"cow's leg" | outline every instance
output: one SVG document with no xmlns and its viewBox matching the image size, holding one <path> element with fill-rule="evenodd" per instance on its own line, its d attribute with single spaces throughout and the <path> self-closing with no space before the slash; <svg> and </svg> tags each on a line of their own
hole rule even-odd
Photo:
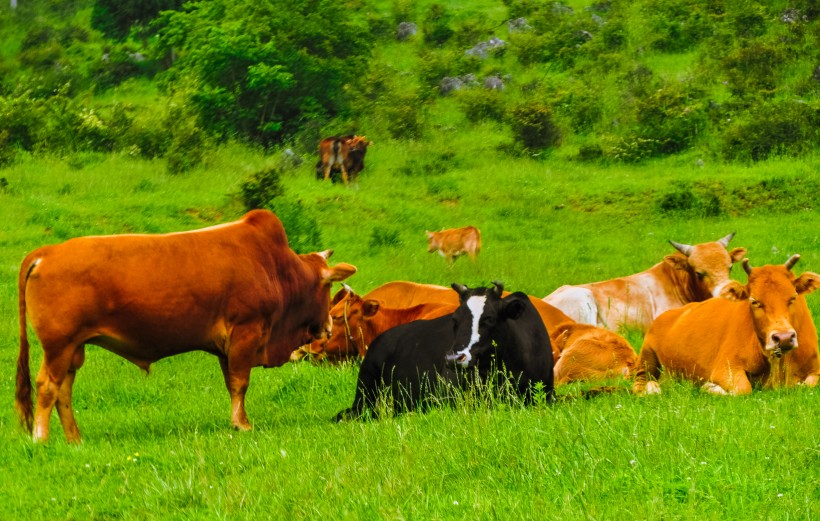
<svg viewBox="0 0 820 521">
<path fill-rule="evenodd" d="M 342 174 L 343 181 L 345 186 L 348 186 L 349 180 L 347 169 L 343 161 L 340 166 Z"/>
<path fill-rule="evenodd" d="M 76 349 L 75 347 L 70 345 L 63 348 L 49 348 L 50 344 L 43 342 L 44 358 L 36 380 L 37 396 L 37 402 L 34 421 L 33 438 L 35 442 L 46 442 L 49 436 L 49 427 L 51 412 L 60 395 L 62 386 L 69 372 Z M 75 441 L 70 438 L 70 433 L 65 432 L 70 441 Z M 57 355 L 49 354 L 57 352 Z"/>
<path fill-rule="evenodd" d="M 231 335 L 227 357 L 219 356 L 224 379 L 231 397 L 231 424 L 238 430 L 251 430 L 252 428 L 248 420 L 244 404 L 245 395 L 248 387 L 251 370 L 256 364 L 256 353 L 261 341 L 261 332 L 254 324 L 243 328 L 236 328 Z"/>
<path fill-rule="evenodd" d="M 727 363 L 725 367 L 718 367 L 711 375 L 707 384 L 701 388 L 713 394 L 719 394 L 744 395 L 752 393 L 752 386 L 743 367 Z"/>
<path fill-rule="evenodd" d="M 644 343 L 638 360 L 636 364 L 637 368 L 632 390 L 634 394 L 638 395 L 655 394 L 660 394 L 660 388 L 658 384 L 654 379 L 659 378 L 661 365 L 655 352 L 651 345 Z M 648 381 L 648 377 L 654 378 L 652 381 Z"/>
<path fill-rule="evenodd" d="M 85 350 L 84 345 L 80 345 L 74 352 L 68 372 L 59 389 L 56 404 L 58 413 L 66 438 L 69 443 L 79 443 L 81 440 L 80 433 L 75 420 L 72 404 L 72 390 L 77 370 L 82 366 L 85 356 Z"/>
</svg>

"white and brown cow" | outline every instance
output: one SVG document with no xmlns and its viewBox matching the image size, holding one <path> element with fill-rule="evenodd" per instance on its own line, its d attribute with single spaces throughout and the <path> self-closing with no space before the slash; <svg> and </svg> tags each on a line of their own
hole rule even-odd
<svg viewBox="0 0 820 521">
<path fill-rule="evenodd" d="M 730 283 L 730 269 L 732 264 L 742 259 L 746 252 L 746 248 L 738 248 L 728 251 L 727 246 L 734 232 L 714 242 L 692 245 L 670 242 L 679 252 L 666 256 L 663 261 L 643 272 L 610 280 L 578 285 L 561 286 L 543 300 L 557 307 L 577 322 L 601 326 L 614 331 L 623 326 L 634 328 L 645 332 L 656 317 L 667 310 L 682 306 L 688 303 L 702 301 L 719 294 L 725 284 Z"/>
</svg>

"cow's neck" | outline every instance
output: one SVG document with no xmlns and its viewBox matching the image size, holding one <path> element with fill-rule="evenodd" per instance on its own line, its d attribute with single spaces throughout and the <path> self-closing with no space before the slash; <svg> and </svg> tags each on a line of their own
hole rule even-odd
<svg viewBox="0 0 820 521">
<path fill-rule="evenodd" d="M 696 278 L 690 270 L 676 269 L 666 262 L 661 262 L 652 268 L 664 283 L 662 284 L 671 301 L 675 301 L 680 306 L 693 302 L 699 302 L 708 299 L 711 295 L 703 291 L 697 283 Z"/>
</svg>

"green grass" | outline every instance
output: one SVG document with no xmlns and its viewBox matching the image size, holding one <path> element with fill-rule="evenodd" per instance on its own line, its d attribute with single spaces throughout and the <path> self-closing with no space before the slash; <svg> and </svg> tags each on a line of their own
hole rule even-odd
<svg viewBox="0 0 820 521">
<path fill-rule="evenodd" d="M 304 363 L 253 372 L 247 405 L 254 431 L 238 434 L 229 425 L 229 398 L 215 357 L 195 352 L 158 362 L 147 377 L 128 361 L 92 346 L 75 384 L 75 406 L 84 441 L 78 448 L 66 445 L 56 416 L 52 420 L 52 438 L 46 445 L 34 445 L 18 426 L 12 402 L 18 344 L 16 278 L 20 260 L 31 249 L 81 234 L 181 231 L 235 219 L 244 212 L 235 196 L 242 180 L 278 159 L 234 144 L 210 151 L 204 166 L 182 176 L 167 175 L 163 161 L 138 160 L 125 155 L 24 159 L 0 172 L 10 187 L 0 194 L 0 328 L 0 395 L 7 397 L 0 411 L 0 519 L 481 519 L 817 519 L 820 436 L 813 417 L 818 391 L 804 388 L 756 392 L 747 398 L 714 398 L 685 383 L 663 382 L 663 395 L 640 400 L 626 393 L 627 382 L 613 382 L 625 391 L 589 399 L 571 398 L 547 407 L 462 405 L 377 421 L 334 424 L 329 419 L 352 402 L 357 366 L 314 366 Z M 697 155 L 647 163 L 640 166 L 601 166 L 553 158 L 539 161 L 506 157 L 495 149 L 504 138 L 487 125 L 410 143 L 382 140 L 372 147 L 356 190 L 314 181 L 311 156 L 297 169 L 284 174 L 286 197 L 302 201 L 320 224 L 323 246 L 335 249 L 333 261 L 353 263 L 360 271 L 348 281 L 360 293 L 391 280 L 477 285 L 500 279 L 508 288 L 542 296 L 562 284 L 598 280 L 645 270 L 672 250 L 666 241 L 700 243 L 738 231 L 731 245 L 747 247 L 753 265 L 785 261 L 792 252 L 803 256 L 795 271 L 820 271 L 817 194 L 800 192 L 798 183 L 818 182 L 818 159 L 773 161 L 754 166 L 696 163 Z M 716 217 L 658 211 L 657 197 L 684 184 L 719 183 L 728 188 L 720 201 L 738 206 Z M 476 265 L 460 258 L 451 270 L 439 256 L 427 254 L 424 230 L 471 224 L 482 229 L 483 247 Z M 455 153 L 438 173 L 408 168 L 448 151 Z M 742 205 L 732 191 L 754 186 L 759 207 Z M 399 243 L 372 246 L 374 229 L 396 233 Z M 34 342 L 31 366 L 36 373 L 42 355 Z M 820 311 L 820 299 L 813 295 L 808 301 L 815 317 Z M 580 387 L 560 388 L 559 395 L 577 397 Z M 629 333 L 627 338 L 638 348 L 641 334 Z"/>
</svg>

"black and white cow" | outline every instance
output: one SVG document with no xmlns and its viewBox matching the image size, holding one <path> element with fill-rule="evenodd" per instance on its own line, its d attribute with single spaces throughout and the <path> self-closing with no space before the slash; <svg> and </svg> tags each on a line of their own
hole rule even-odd
<svg viewBox="0 0 820 521">
<path fill-rule="evenodd" d="M 540 383 L 547 400 L 551 401 L 554 393 L 552 352 L 548 335 L 542 319 L 526 294 L 518 292 L 502 298 L 503 285 L 496 282 L 492 288 L 468 288 L 457 283 L 451 286 L 459 293 L 460 305 L 454 313 L 431 320 L 420 320 L 392 328 L 375 339 L 366 354 L 360 368 L 353 405 L 336 416 L 337 421 L 358 418 L 367 410 L 373 410 L 380 396 L 385 393 L 392 397 L 394 412 L 423 408 L 446 396 L 447 390 L 455 387 L 464 389 L 474 384 L 477 376 L 482 383 L 509 381 L 526 403 L 533 403 L 536 386 Z"/>
</svg>

